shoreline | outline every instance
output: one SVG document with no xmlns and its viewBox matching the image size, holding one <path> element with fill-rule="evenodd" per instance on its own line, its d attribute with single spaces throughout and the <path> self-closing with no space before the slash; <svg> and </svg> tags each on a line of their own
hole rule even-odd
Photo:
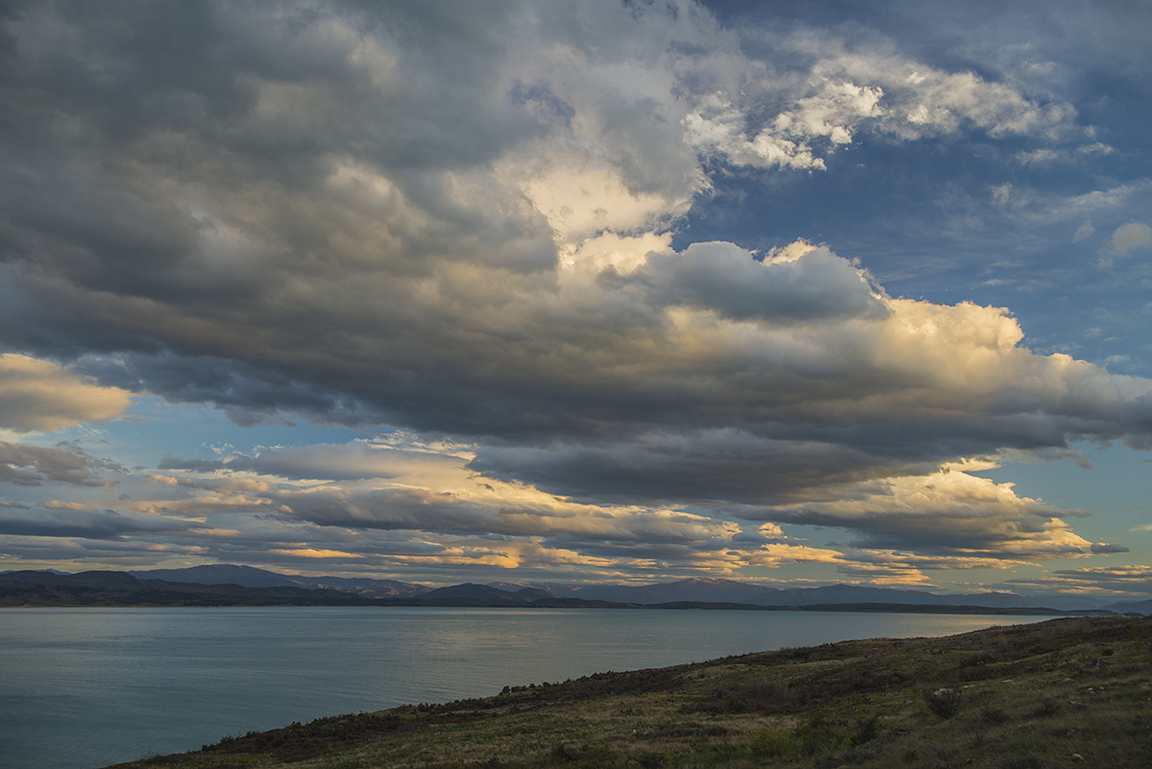
<svg viewBox="0 0 1152 769">
<path fill-rule="evenodd" d="M 433 704 L 411 704 L 376 712 L 335 716 L 227 738 L 193 752 L 140 759 L 106 769 L 206 769 L 219 766 L 257 765 L 272 769 L 312 766 L 321 758 L 341 766 L 412 767 L 490 766 L 508 769 L 538 766 L 598 767 L 783 766 L 797 767 L 958 765 L 1042 767 L 1082 761 L 1103 766 L 1145 766 L 1152 755 L 1152 714 L 1143 715 L 1152 699 L 1152 669 L 1146 659 L 1152 644 L 1152 618 L 1084 617 L 992 628 L 936 638 L 864 639 L 754 653 L 662 668 L 597 673 L 574 680 L 506 687 L 495 696 Z"/>
</svg>

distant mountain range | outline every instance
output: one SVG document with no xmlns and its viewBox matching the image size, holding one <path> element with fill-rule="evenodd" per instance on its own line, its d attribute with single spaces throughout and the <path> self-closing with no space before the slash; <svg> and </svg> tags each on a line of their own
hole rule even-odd
<svg viewBox="0 0 1152 769">
<path fill-rule="evenodd" d="M 1133 614 L 1152 615 L 1152 599 L 1136 602 L 1123 602 L 1108 604 L 1109 611 L 1113 611 L 1118 613 Z"/>
<path fill-rule="evenodd" d="M 0 572 L 0 606 L 206 606 L 377 605 L 381 600 L 352 593 L 313 589 L 287 585 L 250 587 L 233 584 L 202 584 L 138 578 L 126 572 L 93 571 L 76 574 L 30 571 Z"/>
<path fill-rule="evenodd" d="M 465 584 L 439 588 L 392 580 L 284 575 L 254 567 L 224 564 L 199 566 L 185 569 L 118 572 L 86 572 L 75 576 L 57 571 L 0 573 L 0 588 L 11 590 L 14 584 L 35 584 L 64 589 L 140 592 L 154 604 L 162 592 L 169 594 L 168 602 L 186 599 L 210 603 L 208 595 L 223 600 L 230 596 L 243 603 L 278 602 L 284 603 L 450 605 L 542 605 L 569 606 L 726 604 L 734 607 L 806 607 L 825 606 L 843 610 L 854 605 L 871 610 L 912 610 L 916 607 L 1011 609 L 1053 609 L 1061 611 L 1105 611 L 1152 614 L 1152 601 L 1110 603 L 1096 599 L 1076 599 L 994 592 L 943 596 L 923 591 L 846 585 L 781 589 L 722 579 L 693 579 L 639 586 L 607 584 L 574 586 L 550 583 L 501 582 L 484 585 Z"/>
<path fill-rule="evenodd" d="M 1027 595 L 1004 592 L 991 592 L 943 595 L 924 591 L 839 584 L 830 586 L 795 588 L 775 588 L 723 579 L 694 578 L 673 582 L 638 586 L 616 585 L 596 585 L 572 586 L 510 582 L 491 583 L 507 591 L 531 586 L 544 589 L 560 597 L 570 597 L 641 604 L 652 604 L 682 601 L 744 603 L 765 606 L 804 606 L 816 604 L 870 603 L 949 606 L 984 606 L 990 608 L 1052 608 L 1072 611 L 1106 609 L 1108 602 L 1098 599 Z"/>
<path fill-rule="evenodd" d="M 141 579 L 158 579 L 173 582 L 191 582 L 209 585 L 227 583 L 248 587 L 268 587 L 289 585 L 311 589 L 327 589 L 359 594 L 372 597 L 411 597 L 431 590 L 427 586 L 396 581 L 367 578 L 309 577 L 286 575 L 248 566 L 223 564 L 219 565 L 204 565 L 184 569 L 136 570 L 126 572 Z"/>
</svg>

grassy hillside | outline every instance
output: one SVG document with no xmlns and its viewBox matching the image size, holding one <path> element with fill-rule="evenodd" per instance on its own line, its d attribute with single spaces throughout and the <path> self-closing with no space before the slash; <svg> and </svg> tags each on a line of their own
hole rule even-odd
<svg viewBox="0 0 1152 769">
<path fill-rule="evenodd" d="M 759 653 L 667 668 L 595 675 L 572 681 L 507 687 L 503 693 L 486 699 L 408 706 L 373 713 L 333 717 L 228 739 L 200 751 L 121 764 L 117 769 L 231 769 L 235 767 L 358 769 L 385 767 L 558 767 L 813 767 L 901 767 L 1027 769 L 1073 766 L 1130 768 L 1152 766 L 1152 619 L 1083 617 L 981 631 L 938 639 L 873 639 Z"/>
</svg>

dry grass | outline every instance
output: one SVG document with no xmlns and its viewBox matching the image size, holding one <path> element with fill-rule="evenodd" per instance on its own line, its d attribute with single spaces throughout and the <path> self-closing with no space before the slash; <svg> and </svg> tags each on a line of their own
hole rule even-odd
<svg viewBox="0 0 1152 769">
<path fill-rule="evenodd" d="M 1080 764 L 1086 767 L 1152 767 L 1152 619 L 1076 618 L 933 639 L 859 641 L 749 655 L 671 668 L 595 675 L 575 681 L 521 688 L 486 699 L 398 708 L 378 713 L 334 718 L 224 741 L 198 752 L 125 763 L 117 768 L 223 769 L 248 765 L 278 769 L 338 769 L 506 767 L 668 767 L 854 767 L 1036 769 Z M 945 712 L 934 712 L 933 697 L 944 688 L 958 693 Z"/>
</svg>

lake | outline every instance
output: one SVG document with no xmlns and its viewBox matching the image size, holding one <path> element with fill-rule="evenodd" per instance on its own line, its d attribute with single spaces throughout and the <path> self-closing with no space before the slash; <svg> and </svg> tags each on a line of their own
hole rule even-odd
<svg viewBox="0 0 1152 769">
<path fill-rule="evenodd" d="M 855 638 L 941 636 L 987 627 L 1040 621 L 1048 617 L 1027 616 L 719 611 L 362 607 L 261 607 L 257 608 L 3 609 L 0 617 L 0 768 L 89 769 L 145 756 L 190 750 L 228 735 L 264 730 L 335 714 L 377 710 L 405 704 L 494 695 L 507 685 L 560 681 L 597 672 L 658 667 L 785 647 L 806 646 Z"/>
</svg>

